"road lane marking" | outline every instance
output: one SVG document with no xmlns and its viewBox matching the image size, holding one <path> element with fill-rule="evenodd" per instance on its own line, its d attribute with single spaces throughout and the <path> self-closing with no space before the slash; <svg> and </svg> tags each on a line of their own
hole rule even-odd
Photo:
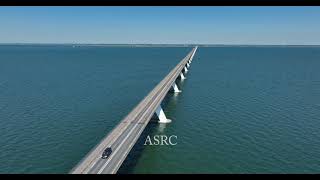
<svg viewBox="0 0 320 180">
<path fill-rule="evenodd" d="M 140 118 L 138 122 L 129 132 L 126 136 L 125 138 L 120 144 L 116 150 L 115 153 L 119 151 L 120 147 L 123 145 L 124 141 L 126 141 L 127 140 L 129 135 L 131 135 L 133 130 L 135 130 L 137 125 L 139 124 L 141 120 L 146 119 L 144 118 Z M 193 53 L 188 54 L 188 55 L 184 60 L 184 61 L 192 59 L 195 53 L 196 49 L 196 47 L 193 52 Z M 175 73 L 170 73 L 173 75 L 171 75 L 170 80 L 175 76 L 171 76 L 174 75 L 175 75 L 177 71 L 177 69 L 181 68 L 181 67 L 185 62 L 183 63 L 181 63 L 179 68 L 176 68 Z M 99 159 L 98 159 L 91 165 L 90 169 L 92 169 L 99 161 Z M 114 156 L 112 156 L 105 164 L 103 170 L 107 164 L 112 160 Z M 165 88 L 163 88 L 169 83 L 165 83 L 166 85 L 161 87 L 163 89 L 159 90 L 162 92 Z M 138 130 L 139 135 L 144 129 L 145 128 L 141 128 L 139 132 Z M 146 111 L 141 117 L 144 117 L 149 108 Z M 155 97 L 154 93 L 153 92 L 153 97 L 147 99 L 151 99 Z M 126 127 L 126 130 L 123 130 L 124 133 L 126 131 L 128 127 Z M 150 104 L 153 105 L 155 101 Z M 131 147 L 133 143 L 131 143 L 130 145 Z M 135 136 L 134 139 L 137 139 Z M 122 136 L 120 134 L 120 136 L 118 138 Z M 115 143 L 117 140 L 114 141 L 114 142 Z M 158 99 L 158 97 L 155 98 Z M 141 108 L 140 106 L 139 110 Z M 191 54 L 191 59 L 190 57 Z M 117 165 L 118 166 L 119 162 Z M 101 170 L 98 172 L 100 172 Z"/>
<path fill-rule="evenodd" d="M 135 129 L 138 124 L 143 118 L 141 118 L 137 121 L 139 122 L 131 129 L 127 135 L 117 147 L 114 153 L 114 154 L 119 151 L 120 148 L 124 142 L 128 139 L 129 135 L 131 135 L 132 131 Z M 111 158 L 109 159 L 108 160 L 99 171 L 98 174 L 102 174 L 100 173 L 105 169 L 108 164 L 113 158 L 115 156 L 111 156 L 113 157 L 109 157 Z M 143 114 L 141 117 L 143 117 L 148 111 L 149 108 L 150 110 L 150 105 L 148 109 L 147 107 L 147 109 Z M 168 83 L 170 81 L 167 81 L 163 87 L 165 87 Z M 166 88 L 163 88 L 159 91 L 161 91 L 160 93 L 161 95 L 162 91 Z M 154 100 L 151 104 L 151 105 L 155 104 L 153 103 L 157 101 L 155 101 Z M 170 80 L 175 76 L 173 76 L 168 80 Z M 177 69 L 176 71 L 175 74 L 177 74 L 176 72 L 178 72 Z M 156 97 L 156 99 L 159 99 L 159 97 Z M 181 66 L 183 63 L 179 66 L 181 67 Z M 114 172 L 113 170 L 112 172 Z"/>
<path fill-rule="evenodd" d="M 120 160 L 116 165 L 115 168 L 112 172 L 112 174 L 116 172 L 118 168 L 117 168 L 121 162 Z M 138 133 L 138 134 L 142 134 L 140 133 L 144 130 L 145 126 L 143 128 L 142 127 Z M 129 146 L 128 150 L 129 149 L 132 149 L 129 147 L 132 147 L 133 141 Z M 129 151 L 127 151 L 129 150 L 125 151 L 126 156 L 127 155 Z M 135 136 L 139 138 L 141 136 Z M 138 138 L 133 138 L 136 139 Z"/>
<path fill-rule="evenodd" d="M 87 172 L 88 174 L 89 172 L 97 163 L 98 161 L 99 163 L 100 157 L 99 157 L 97 158 L 96 159 L 94 163 L 91 163 L 93 164 L 89 167 L 91 168 L 85 168 L 88 169 Z M 157 94 L 156 92 L 158 91 L 154 91 L 154 92 L 150 94 L 153 96 L 146 99 L 149 102 L 147 103 L 143 103 L 145 104 L 149 104 L 153 97 L 154 98 Z M 126 131 L 130 125 L 140 113 L 136 114 L 138 115 L 135 115 L 132 121 L 127 124 L 129 124 L 122 133 Z M 139 108 L 138 106 L 136 110 L 136 108 L 132 111 L 136 111 L 140 112 L 137 110 L 141 109 L 145 109 L 145 107 L 141 105 Z M 160 88 L 160 86 L 156 89 L 161 89 L 161 92 L 164 86 L 161 86 Z M 112 144 L 116 142 L 116 140 L 110 145 L 111 147 L 112 145 Z M 173 74 L 173 72 L 171 72 L 168 74 Z M 169 78 L 164 77 L 167 79 Z M 145 100 L 140 101 L 142 102 Z M 138 105 L 139 107 L 140 102 Z M 118 137 L 119 138 L 121 135 Z M 165 84 L 167 84 L 166 82 Z M 101 153 L 100 151 L 99 153 Z"/>
<path fill-rule="evenodd" d="M 116 152 L 118 152 L 120 148 L 125 141 L 129 136 L 129 134 L 130 136 L 132 132 L 138 124 L 134 124 L 136 125 L 131 129 L 127 135 L 122 141 L 120 144 L 121 145 L 118 145 L 115 152 L 113 153 L 116 154 Z M 111 161 L 114 156 L 113 156 L 111 157 L 110 157 L 100 170 L 99 169 L 98 174 L 102 174 L 101 173 L 105 168 L 110 161 Z M 140 121 L 142 119 L 141 117 Z"/>
</svg>

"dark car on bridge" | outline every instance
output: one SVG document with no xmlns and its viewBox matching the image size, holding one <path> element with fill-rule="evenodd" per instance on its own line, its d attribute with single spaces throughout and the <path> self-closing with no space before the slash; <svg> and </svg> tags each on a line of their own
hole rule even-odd
<svg viewBox="0 0 320 180">
<path fill-rule="evenodd" d="M 106 159 L 107 158 L 111 155 L 112 151 L 111 147 L 109 147 L 105 149 L 102 155 L 102 159 Z"/>
</svg>

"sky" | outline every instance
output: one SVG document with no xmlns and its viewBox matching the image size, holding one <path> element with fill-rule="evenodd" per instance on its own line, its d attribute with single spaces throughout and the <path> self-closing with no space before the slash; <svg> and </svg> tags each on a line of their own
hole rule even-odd
<svg viewBox="0 0 320 180">
<path fill-rule="evenodd" d="M 234 7 L 159 7 L 96 7 L 92 6 L 88 7 L 32 7 L 0 7 L 0 43 L 89 43 L 124 44 L 141 43 L 164 44 L 257 44 L 265 45 L 268 44 L 281 44 L 320 45 L 320 7 L 286 7 L 282 6 L 276 7 L 246 7 L 242 6 Z"/>
</svg>

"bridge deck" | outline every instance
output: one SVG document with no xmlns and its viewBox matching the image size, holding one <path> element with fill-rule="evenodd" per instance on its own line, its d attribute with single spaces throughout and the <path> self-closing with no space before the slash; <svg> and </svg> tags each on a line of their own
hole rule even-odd
<svg viewBox="0 0 320 180">
<path fill-rule="evenodd" d="M 186 57 L 182 59 L 180 63 L 173 69 L 169 73 L 137 106 L 97 145 L 80 161 L 76 167 L 72 169 L 70 173 L 77 174 L 112 174 L 116 173 L 132 148 L 138 139 L 153 115 L 156 109 L 160 104 L 167 93 L 170 89 L 172 85 L 182 71 L 188 61 L 192 59 L 196 51 L 197 47 L 195 47 L 188 53 Z M 105 148 L 112 147 L 113 153 L 106 159 L 102 159 L 101 156 Z"/>
</svg>

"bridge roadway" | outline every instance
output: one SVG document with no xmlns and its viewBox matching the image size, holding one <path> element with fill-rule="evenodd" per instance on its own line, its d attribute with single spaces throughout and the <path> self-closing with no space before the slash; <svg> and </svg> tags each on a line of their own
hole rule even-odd
<svg viewBox="0 0 320 180">
<path fill-rule="evenodd" d="M 115 174 L 118 170 L 132 148 L 138 139 L 158 107 L 161 103 L 163 99 L 188 62 L 189 61 L 191 62 L 194 55 L 198 47 L 195 47 L 188 53 L 186 57 L 182 59 L 180 63 L 173 69 L 169 73 L 137 106 L 98 144 L 69 172 L 75 174 Z M 101 156 L 106 147 L 111 147 L 113 151 L 111 155 L 106 159 L 102 159 Z"/>
</svg>

